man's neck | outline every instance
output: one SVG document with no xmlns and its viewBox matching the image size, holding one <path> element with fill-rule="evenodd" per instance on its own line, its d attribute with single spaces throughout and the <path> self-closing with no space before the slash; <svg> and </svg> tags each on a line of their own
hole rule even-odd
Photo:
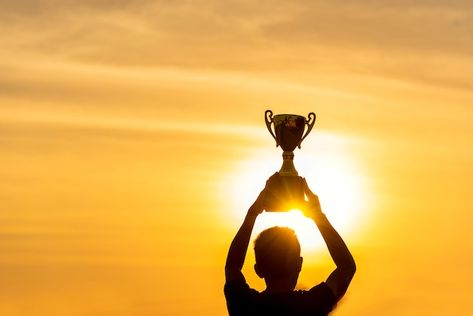
<svg viewBox="0 0 473 316">
<path fill-rule="evenodd" d="M 265 279 L 266 284 L 267 288 L 266 287 L 266 292 L 271 293 L 281 293 L 293 291 L 295 287 L 295 283 L 297 283 L 290 279 L 277 279 L 269 280 Z"/>
</svg>

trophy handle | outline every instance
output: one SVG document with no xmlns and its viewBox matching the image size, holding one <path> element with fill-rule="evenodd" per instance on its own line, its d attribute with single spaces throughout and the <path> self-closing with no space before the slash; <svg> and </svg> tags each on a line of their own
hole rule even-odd
<svg viewBox="0 0 473 316">
<path fill-rule="evenodd" d="M 308 115 L 308 118 L 305 123 L 308 127 L 307 130 L 299 143 L 298 147 L 300 148 L 301 146 L 302 141 L 305 139 L 312 129 L 315 123 L 316 119 L 316 115 L 314 112 L 310 112 Z"/>
<path fill-rule="evenodd" d="M 272 135 L 276 142 L 276 146 L 280 145 L 279 144 L 275 135 L 271 128 L 271 123 L 273 123 L 273 112 L 270 110 L 266 110 L 265 113 L 265 122 L 268 129 L 271 135 Z"/>
</svg>

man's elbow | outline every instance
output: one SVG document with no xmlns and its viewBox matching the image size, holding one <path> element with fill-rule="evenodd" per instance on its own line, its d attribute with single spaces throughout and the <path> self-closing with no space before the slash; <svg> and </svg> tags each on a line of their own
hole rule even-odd
<svg viewBox="0 0 473 316">
<path fill-rule="evenodd" d="M 356 270 L 356 262 L 355 264 L 354 260 L 350 260 L 352 261 L 348 263 L 346 267 L 344 267 L 344 269 L 346 272 L 348 274 L 352 276 L 355 274 Z"/>
<path fill-rule="evenodd" d="M 356 270 L 356 264 L 354 260 L 353 259 L 344 263 L 343 266 L 339 267 L 343 272 L 346 275 L 351 277 L 355 274 Z"/>
<path fill-rule="evenodd" d="M 244 278 L 242 273 L 240 269 L 232 267 L 227 267 L 226 265 L 225 270 L 225 278 L 226 282 L 230 282 L 236 280 L 238 280 Z"/>
<path fill-rule="evenodd" d="M 356 265 L 353 261 L 353 264 L 350 266 L 349 271 L 352 275 L 354 275 L 356 271 Z"/>
</svg>

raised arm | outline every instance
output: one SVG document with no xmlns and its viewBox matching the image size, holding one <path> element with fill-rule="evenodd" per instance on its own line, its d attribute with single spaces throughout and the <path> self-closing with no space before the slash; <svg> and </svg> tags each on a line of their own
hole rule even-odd
<svg viewBox="0 0 473 316">
<path fill-rule="evenodd" d="M 323 238 L 328 248 L 330 254 L 336 266 L 336 268 L 330 275 L 326 281 L 326 283 L 333 292 L 338 302 L 345 293 L 353 277 L 356 270 L 356 265 L 354 260 L 344 241 L 330 223 L 321 209 L 318 197 L 310 190 L 304 179 L 305 193 L 309 201 L 305 210 L 305 213 L 308 217 L 312 218 L 320 231 Z"/>
<path fill-rule="evenodd" d="M 227 257 L 225 268 L 226 283 L 227 282 L 243 278 L 242 269 L 254 224 L 258 215 L 264 210 L 264 200 L 265 190 L 263 190 L 251 207 L 250 207 L 242 225 L 238 231 L 231 244 Z"/>
</svg>

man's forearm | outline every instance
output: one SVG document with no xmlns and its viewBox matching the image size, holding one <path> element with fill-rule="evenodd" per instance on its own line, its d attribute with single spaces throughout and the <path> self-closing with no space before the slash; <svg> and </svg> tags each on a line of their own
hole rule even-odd
<svg viewBox="0 0 473 316">
<path fill-rule="evenodd" d="M 348 270 L 355 270 L 356 268 L 355 262 L 350 252 L 345 243 L 341 237 L 328 220 L 322 212 L 315 221 L 316 224 L 326 244 L 332 258 L 337 267 Z"/>
<path fill-rule="evenodd" d="M 344 295 L 354 275 L 356 268 L 355 262 L 344 241 L 333 227 L 324 214 L 323 214 L 318 197 L 309 189 L 307 184 L 304 180 L 305 189 L 305 193 L 308 198 L 308 206 L 306 210 L 309 217 L 313 219 L 322 235 L 332 258 L 337 267 L 330 275 L 325 282 L 334 295 L 337 301 Z"/>
<path fill-rule="evenodd" d="M 239 272 L 242 269 L 244 262 L 252 231 L 256 220 L 256 216 L 248 214 L 245 219 L 242 225 L 238 231 L 231 244 L 227 258 L 225 269 L 227 271 L 231 270 L 234 271 L 238 270 Z"/>
</svg>

